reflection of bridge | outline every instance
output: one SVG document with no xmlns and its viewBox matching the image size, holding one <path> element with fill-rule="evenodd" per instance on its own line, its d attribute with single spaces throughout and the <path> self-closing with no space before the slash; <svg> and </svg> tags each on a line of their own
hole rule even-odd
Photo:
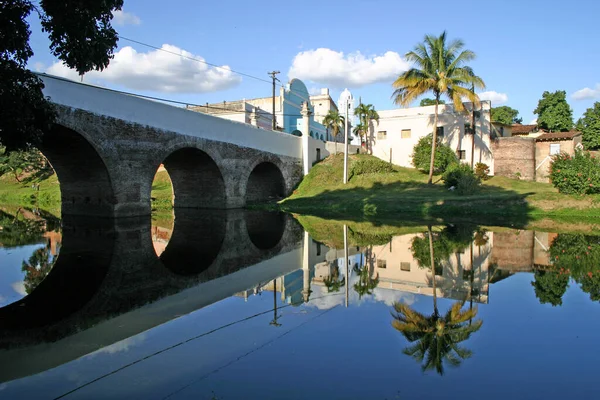
<svg viewBox="0 0 600 400">
<path fill-rule="evenodd" d="M 46 370 L 147 330 L 261 283 L 298 269 L 303 262 L 302 229 L 287 215 L 238 210 L 202 212 L 193 210 L 177 210 L 173 235 L 165 251 L 157 258 L 151 239 L 150 219 L 109 222 L 103 220 L 85 223 L 65 220 L 62 246 L 57 262 L 48 276 L 29 296 L 0 310 L 0 364 L 12 366 L 0 371 L 0 383 Z"/>
<path fill-rule="evenodd" d="M 181 208 L 239 208 L 250 202 L 287 195 L 302 177 L 302 159 L 316 155 L 315 145 L 323 147 L 321 154 L 325 155 L 324 143 L 311 140 L 312 151 L 303 155 L 303 139 L 292 135 L 269 131 L 203 114 L 46 75 L 41 75 L 45 85 L 44 93 L 57 106 L 58 118 L 50 133 L 46 134 L 41 149 L 56 171 L 61 184 L 62 215 L 88 215 L 114 217 L 149 215 L 151 211 L 150 193 L 153 179 L 160 164 L 164 164 L 172 180 L 174 193 L 174 206 Z"/>
</svg>

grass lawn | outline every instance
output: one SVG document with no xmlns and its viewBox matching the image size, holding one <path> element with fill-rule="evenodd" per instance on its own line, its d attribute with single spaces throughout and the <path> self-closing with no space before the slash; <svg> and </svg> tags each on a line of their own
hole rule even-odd
<svg viewBox="0 0 600 400">
<path fill-rule="evenodd" d="M 35 182 L 23 183 L 17 182 L 12 175 L 6 174 L 0 178 L 0 208 L 5 209 L 11 209 L 15 207 L 26 207 L 30 208 L 35 207 L 45 210 L 57 217 L 60 216 L 60 204 L 61 206 L 60 192 L 58 180 L 55 174 L 46 179 Z M 39 191 L 32 187 L 32 184 L 39 185 Z"/>
<path fill-rule="evenodd" d="M 295 213 L 315 215 L 331 218 L 375 219 L 397 219 L 466 218 L 483 217 L 491 224 L 499 222 L 505 225 L 525 226 L 529 221 L 547 218 L 571 220 L 575 219 L 600 218 L 600 195 L 588 196 L 561 195 L 552 185 L 511 179 L 503 177 L 494 177 L 484 182 L 476 195 L 462 196 L 445 188 L 439 177 L 434 177 L 435 185 L 427 185 L 427 176 L 415 169 L 395 167 L 393 172 L 371 173 L 351 176 L 347 185 L 342 185 L 343 154 L 334 157 L 330 157 L 315 166 L 290 197 L 279 203 L 280 209 Z M 366 162 L 375 158 L 368 155 L 352 155 L 349 160 L 351 165 L 359 160 Z"/>
</svg>

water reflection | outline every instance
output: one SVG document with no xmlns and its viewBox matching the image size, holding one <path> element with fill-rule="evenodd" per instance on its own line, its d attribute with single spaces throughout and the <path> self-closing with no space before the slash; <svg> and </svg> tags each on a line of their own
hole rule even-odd
<svg viewBox="0 0 600 400">
<path fill-rule="evenodd" d="M 525 273 L 528 294 L 548 310 L 568 302 L 563 295 L 575 285 L 596 301 L 600 298 L 599 276 L 600 246 L 597 236 L 486 228 L 465 224 L 414 227 L 398 235 L 363 232 L 338 223 L 326 236 L 312 236 L 288 215 L 241 210 L 222 212 L 178 211 L 175 219 L 163 218 L 158 226 L 146 218 L 112 222 L 97 220 L 64 219 L 61 232 L 48 233 L 31 223 L 6 217 L 7 243 L 18 244 L 16 230 L 39 233 L 21 235 L 24 244 L 37 243 L 14 267 L 23 275 L 25 296 L 0 309 L 0 365 L 12 365 L 0 370 L 0 382 L 12 381 L 62 366 L 74 366 L 73 361 L 87 354 L 109 354 L 123 358 L 124 349 L 157 345 L 152 338 L 184 316 L 203 309 L 225 314 L 234 306 L 221 300 L 232 298 L 249 307 L 256 298 L 268 299 L 268 308 L 256 312 L 269 317 L 260 326 L 283 334 L 294 327 L 294 316 L 349 306 L 342 318 L 329 313 L 333 326 L 345 320 L 352 329 L 363 330 L 356 310 L 378 304 L 369 310 L 385 321 L 376 334 L 384 337 L 389 330 L 396 336 L 395 349 L 405 352 L 413 370 L 419 371 L 411 357 L 419 363 L 422 370 L 444 374 L 448 366 L 475 365 L 482 348 L 471 351 L 474 342 L 489 333 L 480 329 L 485 316 L 486 326 L 496 316 L 483 314 L 498 283 L 502 285 L 517 273 Z M 193 342 L 212 321 L 208 319 L 196 323 L 176 344 Z M 213 351 L 215 358 L 243 339 L 233 335 Z M 321 322 L 319 334 L 305 329 L 306 343 L 316 343 L 318 335 L 328 332 L 328 322 Z M 140 357 L 153 356 L 157 350 L 149 347 Z M 238 309 L 242 321 L 254 319 Z M 210 353 L 209 348 L 200 348 L 201 354 Z M 167 344 L 160 351 L 169 351 Z"/>
<path fill-rule="evenodd" d="M 406 304 L 398 303 L 394 305 L 395 312 L 392 324 L 410 343 L 416 343 L 404 349 L 403 353 L 413 358 L 422 365 L 422 371 L 435 370 L 439 375 L 444 375 L 444 364 L 446 363 L 453 367 L 458 367 L 463 360 L 471 357 L 472 352 L 466 348 L 459 346 L 460 343 L 466 341 L 472 334 L 480 329 L 482 324 L 482 320 L 474 320 L 477 314 L 477 307 L 462 310 L 464 302 L 457 302 L 441 317 L 436 305 L 431 316 L 426 316 L 416 311 Z"/>
</svg>

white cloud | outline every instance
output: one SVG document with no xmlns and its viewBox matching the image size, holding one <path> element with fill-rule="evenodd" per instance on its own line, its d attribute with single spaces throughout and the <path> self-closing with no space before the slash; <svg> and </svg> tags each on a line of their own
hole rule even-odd
<svg viewBox="0 0 600 400">
<path fill-rule="evenodd" d="M 114 354 L 129 351 L 130 348 L 137 346 L 143 343 L 146 339 L 146 333 L 142 333 L 135 336 L 128 338 L 105 347 L 94 352 L 86 356 L 92 358 L 99 354 L 105 353 L 106 354 Z"/>
<path fill-rule="evenodd" d="M 137 16 L 131 13 L 126 12 L 122 10 L 118 10 L 113 12 L 113 21 L 116 26 L 135 25 L 141 25 L 141 19 Z"/>
<path fill-rule="evenodd" d="M 288 74 L 289 78 L 296 78 L 308 80 L 337 87 L 357 87 L 380 82 L 391 82 L 401 73 L 409 68 L 409 64 L 396 52 L 389 51 L 379 56 L 375 55 L 367 57 L 359 52 L 346 54 L 326 48 L 319 48 L 315 50 L 309 50 L 298 53 L 294 58 Z"/>
<path fill-rule="evenodd" d="M 493 106 L 505 103 L 509 100 L 507 94 L 503 93 L 499 93 L 495 91 L 487 91 L 479 94 L 480 99 L 483 100 L 487 100 L 491 101 Z"/>
<path fill-rule="evenodd" d="M 177 93 L 202 93 L 223 90 L 238 85 L 241 81 L 241 77 L 233 73 L 229 66 L 224 65 L 219 68 L 208 66 L 207 64 L 190 59 L 205 60 L 202 58 L 172 45 L 164 44 L 160 50 L 152 50 L 142 54 L 129 46 L 121 48 L 115 55 L 109 66 L 103 71 L 92 71 L 84 75 L 84 81 L 96 84 L 113 83 L 135 90 Z M 47 73 L 75 80 L 80 80 L 77 72 L 68 68 L 58 61 L 47 69 Z"/>
<path fill-rule="evenodd" d="M 573 93 L 571 96 L 574 100 L 580 100 L 593 99 L 600 98 L 600 83 L 596 84 L 596 85 L 594 89 L 587 87 L 579 90 Z"/>
<path fill-rule="evenodd" d="M 529 122 L 529 125 L 537 125 L 537 118 L 535 118 Z"/>
<path fill-rule="evenodd" d="M 11 286 L 15 292 L 22 296 L 26 296 L 27 294 L 27 293 L 24 286 L 24 282 L 22 281 L 18 282 L 15 282 L 11 284 Z"/>
</svg>

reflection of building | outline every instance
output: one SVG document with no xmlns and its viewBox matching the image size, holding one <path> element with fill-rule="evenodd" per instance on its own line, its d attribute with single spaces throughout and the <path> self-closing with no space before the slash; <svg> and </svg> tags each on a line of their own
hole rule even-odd
<svg viewBox="0 0 600 400">
<path fill-rule="evenodd" d="M 378 111 L 379 117 L 379 122 L 371 121 L 370 130 L 368 136 L 374 155 L 382 159 L 404 167 L 412 167 L 412 152 L 419 139 L 432 133 L 434 124 L 434 106 L 417 107 Z M 474 138 L 474 163 L 481 162 L 487 164 L 490 168 L 490 173 L 494 174 L 494 164 L 491 150 L 490 119 L 491 102 L 482 100 L 481 109 L 475 111 L 475 122 L 476 134 L 472 136 L 472 103 L 465 103 L 465 111 L 461 112 L 455 111 L 452 105 L 439 105 L 438 135 L 443 143 L 450 146 L 461 160 L 470 164 L 471 159 L 472 139 Z"/>
<path fill-rule="evenodd" d="M 300 79 L 292 79 L 286 86 L 281 88 L 278 96 L 275 96 L 275 115 L 277 128 L 284 132 L 300 135 L 303 130 L 303 122 L 301 112 L 303 102 L 308 102 L 311 113 L 309 131 L 312 137 L 323 140 L 329 140 L 325 127 L 317 121 L 322 121 L 322 112 L 326 114 L 327 110 L 337 108 L 329 96 L 328 89 L 323 89 L 321 95 L 310 96 L 305 84 Z M 260 98 L 239 100 L 235 101 L 210 104 L 199 106 L 187 107 L 191 110 L 208 114 L 235 121 L 249 123 L 262 128 L 271 129 L 272 123 L 273 98 L 271 96 Z M 318 101 L 317 106 L 313 104 L 313 100 Z"/>
<path fill-rule="evenodd" d="M 157 256 L 160 256 L 165 250 L 171 237 L 172 233 L 172 229 L 156 226 L 152 226 L 151 234 L 152 236 L 152 241 L 155 252 Z"/>
<path fill-rule="evenodd" d="M 548 251 L 554 239 L 557 235 L 554 233 L 520 230 L 512 230 L 510 231 L 494 233 L 495 244 L 491 256 L 493 264 L 497 264 L 499 269 L 513 273 L 516 272 L 528 272 L 532 271 L 534 267 L 546 267 L 551 265 L 551 262 Z"/>
<path fill-rule="evenodd" d="M 493 241 L 491 235 L 485 243 L 473 244 L 469 246 L 462 252 L 451 255 L 449 259 L 442 262 L 443 269 L 436 271 L 436 286 L 437 296 L 461 300 L 467 299 L 472 292 L 476 301 L 482 303 L 488 303 L 488 274 L 489 262 Z M 372 251 L 374 268 L 374 274 L 379 276 L 379 282 L 378 287 L 433 296 L 433 283 L 430 267 L 422 268 L 413 256 L 411 249 L 412 240 L 416 237 L 422 237 L 421 233 L 394 237 L 388 244 L 381 246 L 374 246 Z"/>
</svg>

